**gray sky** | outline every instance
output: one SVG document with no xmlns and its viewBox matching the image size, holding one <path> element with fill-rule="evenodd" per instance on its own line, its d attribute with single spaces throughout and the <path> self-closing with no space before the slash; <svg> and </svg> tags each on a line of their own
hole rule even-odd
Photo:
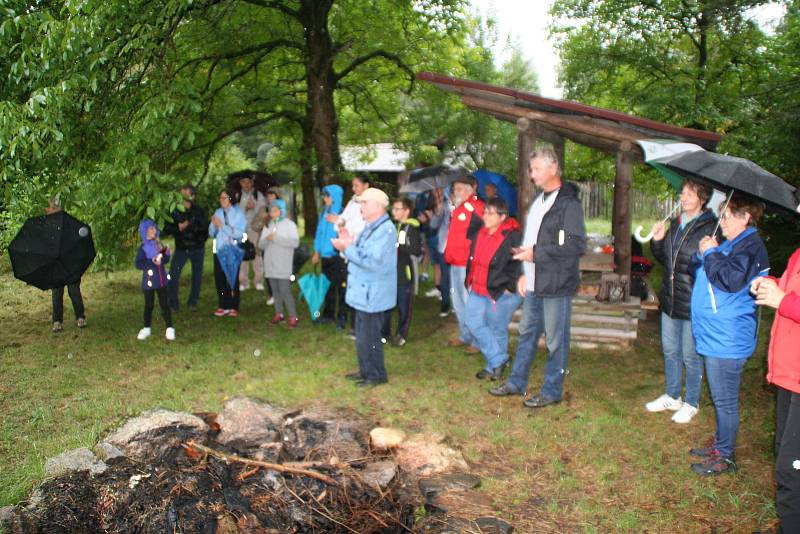
<svg viewBox="0 0 800 534">
<path fill-rule="evenodd" d="M 524 55 L 530 60 L 536 69 L 542 96 L 557 98 L 562 96 L 562 89 L 557 87 L 558 57 L 552 43 L 548 38 L 547 26 L 550 22 L 548 12 L 553 0 L 472 0 L 472 4 L 479 13 L 484 16 L 492 15 L 497 22 L 498 42 L 494 52 L 498 64 L 502 64 L 509 54 L 504 48 L 509 38 L 519 45 Z M 777 2 L 749 10 L 749 14 L 758 21 L 768 33 L 780 19 L 786 9 Z"/>
</svg>

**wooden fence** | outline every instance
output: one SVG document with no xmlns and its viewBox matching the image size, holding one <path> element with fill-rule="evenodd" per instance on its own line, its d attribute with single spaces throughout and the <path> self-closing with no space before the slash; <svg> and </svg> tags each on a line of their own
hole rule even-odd
<svg viewBox="0 0 800 534">
<path fill-rule="evenodd" d="M 590 219 L 598 218 L 603 219 L 610 219 L 612 215 L 614 185 L 611 183 L 580 182 L 576 183 L 579 188 L 585 218 Z M 664 199 L 660 199 L 650 194 L 635 189 L 631 190 L 631 207 L 633 219 L 662 218 L 672 210 L 678 202 L 677 196 Z"/>
</svg>

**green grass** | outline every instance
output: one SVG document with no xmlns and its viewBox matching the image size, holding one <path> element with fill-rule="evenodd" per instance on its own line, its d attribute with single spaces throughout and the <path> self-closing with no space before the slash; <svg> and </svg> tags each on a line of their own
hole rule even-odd
<svg viewBox="0 0 800 534">
<path fill-rule="evenodd" d="M 445 434 L 451 444 L 461 449 L 501 517 L 513 522 L 519 532 L 750 532 L 774 524 L 772 461 L 773 393 L 764 383 L 764 342 L 743 373 L 742 420 L 738 446 L 739 474 L 713 479 L 699 479 L 689 471 L 688 448 L 704 441 L 714 428 L 714 417 L 707 390 L 703 394 L 700 413 L 694 423 L 680 427 L 669 422 L 669 414 L 645 414 L 643 404 L 663 391 L 663 374 L 655 315 L 641 324 L 639 340 L 630 352 L 573 351 L 564 403 L 539 412 L 522 408 L 519 397 L 497 399 L 486 394 L 487 384 L 473 379 L 481 360 L 442 345 L 454 322 L 437 318 L 438 304 L 428 298 L 417 298 L 409 343 L 401 349 L 386 348 L 390 384 L 370 391 L 359 391 L 341 376 L 355 364 L 353 343 L 330 327 L 311 327 L 305 308 L 296 332 L 267 324 L 271 314 L 260 293 L 245 293 L 239 319 L 214 318 L 209 314 L 215 306 L 212 276 L 206 273 L 200 310 L 180 313 L 175 319 L 178 338 L 172 345 L 163 341 L 161 317 L 156 309 L 153 338 L 143 343 L 135 339 L 143 313 L 138 271 L 129 271 L 87 274 L 82 285 L 90 327 L 80 332 L 75 328 L 67 298 L 66 330 L 57 336 L 49 332 L 50 295 L 25 285 L 0 272 L 1 323 L 0 348 L 0 505 L 19 503 L 41 481 L 45 459 L 78 446 L 90 447 L 126 419 L 154 406 L 190 411 L 218 411 L 229 397 L 246 394 L 297 408 L 319 402 L 356 409 L 379 424 L 397 426 L 409 431 L 435 431 Z M 533 367 L 532 385 L 541 384 L 542 356 Z M 761 327 L 763 338 L 768 331 L 768 319 Z"/>
</svg>

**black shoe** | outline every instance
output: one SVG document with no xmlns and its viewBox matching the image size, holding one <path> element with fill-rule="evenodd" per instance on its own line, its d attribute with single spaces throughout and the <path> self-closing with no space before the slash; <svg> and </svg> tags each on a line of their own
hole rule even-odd
<svg viewBox="0 0 800 534">
<path fill-rule="evenodd" d="M 502 379 L 503 372 L 510 364 L 510 360 L 506 360 L 503 364 L 493 369 L 492 374 L 491 372 L 490 380 L 494 381 L 498 381 Z"/>
<path fill-rule="evenodd" d="M 345 378 L 349 380 L 360 381 L 364 380 L 364 378 L 361 372 L 353 372 L 345 375 Z"/>
<path fill-rule="evenodd" d="M 488 371 L 484 369 L 481 369 L 475 376 L 477 379 L 482 380 L 488 379 L 492 377 L 492 372 Z"/>
<path fill-rule="evenodd" d="M 735 472 L 737 468 L 734 460 L 730 457 L 725 457 L 718 455 L 713 455 L 703 462 L 697 463 L 693 463 L 691 466 L 692 470 L 697 474 L 701 476 L 714 476 L 726 473 L 731 473 Z"/>
<path fill-rule="evenodd" d="M 540 394 L 536 394 L 523 401 L 523 406 L 531 408 L 541 408 L 550 405 L 555 404 L 561 401 L 547 397 Z"/>
<path fill-rule="evenodd" d="M 321 317 L 313 321 L 313 323 L 319 325 L 330 324 L 334 322 L 334 319 L 329 317 Z"/>
<path fill-rule="evenodd" d="M 355 383 L 356 387 L 363 388 L 370 388 L 389 382 L 385 379 L 381 380 L 375 380 L 364 379 Z"/>
<path fill-rule="evenodd" d="M 523 392 L 518 391 L 511 385 L 507 381 L 499 386 L 490 389 L 489 393 L 494 396 L 523 395 Z"/>
</svg>

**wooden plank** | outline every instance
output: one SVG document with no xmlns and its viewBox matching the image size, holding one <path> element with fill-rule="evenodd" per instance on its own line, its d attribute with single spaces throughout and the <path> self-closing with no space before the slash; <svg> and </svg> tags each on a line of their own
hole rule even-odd
<svg viewBox="0 0 800 534">
<path fill-rule="evenodd" d="M 571 326 L 571 337 L 578 338 L 587 337 L 593 339 L 601 338 L 618 339 L 624 339 L 635 340 L 637 336 L 637 331 L 626 332 L 618 329 L 602 328 L 596 328 L 577 326 Z"/>
<path fill-rule="evenodd" d="M 575 313 L 571 317 L 572 323 L 579 322 L 596 323 L 601 324 L 627 326 L 632 326 L 636 327 L 638 323 L 638 315 L 635 317 L 622 316 L 624 317 L 614 316 L 593 314 Z"/>
</svg>

